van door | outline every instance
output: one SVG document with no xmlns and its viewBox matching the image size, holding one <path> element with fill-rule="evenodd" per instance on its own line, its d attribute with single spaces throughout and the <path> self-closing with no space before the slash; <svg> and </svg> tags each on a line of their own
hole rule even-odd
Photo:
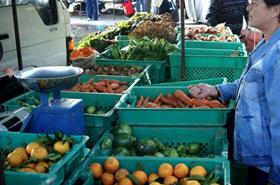
<svg viewBox="0 0 280 185">
<path fill-rule="evenodd" d="M 70 36 L 70 18 L 66 8 L 60 0 L 17 0 L 17 9 L 20 38 L 22 57 L 23 66 L 34 65 L 38 66 L 61 65 L 66 65 L 67 48 L 66 47 L 66 38 Z M 9 67 L 15 70 L 18 69 L 18 64 L 16 52 L 16 46 L 13 21 L 12 9 L 10 0 L 0 0 L 0 34 L 8 34 L 8 38 L 1 40 L 4 51 L 3 58 L 1 62 L 1 66 Z"/>
</svg>

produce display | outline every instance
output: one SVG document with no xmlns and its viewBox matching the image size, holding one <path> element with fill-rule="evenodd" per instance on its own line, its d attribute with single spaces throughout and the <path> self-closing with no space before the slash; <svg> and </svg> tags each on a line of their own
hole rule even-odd
<svg viewBox="0 0 280 185">
<path fill-rule="evenodd" d="M 186 28 L 185 29 L 185 36 L 199 34 L 233 34 L 224 26 L 226 25 L 222 23 L 222 24 L 217 25 L 216 27 L 206 26 L 190 26 Z"/>
<path fill-rule="evenodd" d="M 130 65 L 126 66 L 109 65 L 103 66 L 96 64 L 93 65 L 93 66 L 88 69 L 86 69 L 84 73 L 86 74 L 95 75 L 110 75 L 127 76 L 132 76 L 140 74 L 144 70 L 143 67 Z"/>
<path fill-rule="evenodd" d="M 138 97 L 136 105 L 136 107 L 141 108 L 224 108 L 226 107 L 222 103 L 217 100 L 213 100 L 209 98 L 205 99 L 198 99 L 189 97 L 188 95 L 181 90 L 176 90 L 173 94 L 169 93 L 165 95 L 161 93 L 154 99 L 147 97 L 142 96 Z"/>
<path fill-rule="evenodd" d="M 177 163 L 175 166 L 167 162 L 163 162 L 157 167 L 157 171 L 149 174 L 146 173 L 145 170 L 140 168 L 130 172 L 126 169 L 121 167 L 120 163 L 117 158 L 113 157 L 108 157 L 103 164 L 96 162 L 90 164 L 89 169 L 92 173 L 93 178 L 95 179 L 95 183 L 97 184 L 110 185 L 116 184 L 121 185 L 184 185 L 220 185 L 217 183 L 220 179 L 219 177 L 215 177 L 214 171 L 208 172 L 204 166 L 200 165 L 196 165 L 188 166 L 184 163 Z"/>
<path fill-rule="evenodd" d="M 151 39 L 144 37 L 143 39 L 139 40 L 132 40 L 128 46 L 122 49 L 118 46 L 114 45 L 110 47 L 111 52 L 111 56 L 102 56 L 114 59 L 133 60 L 154 60 L 158 61 L 162 60 L 166 60 L 168 56 L 168 54 L 176 50 L 176 48 L 174 45 L 170 44 L 163 39 L 157 39 L 159 38 Z"/>
<path fill-rule="evenodd" d="M 159 30 L 157 33 L 159 34 L 157 38 L 168 38 L 168 40 L 173 40 L 174 42 L 176 38 L 174 36 L 175 32 L 175 28 L 170 28 L 171 24 L 167 15 L 155 15 L 143 12 L 139 13 L 135 13 L 129 20 L 125 21 L 121 21 L 103 31 L 104 32 L 97 32 L 93 34 L 90 34 L 81 40 L 78 47 L 81 48 L 88 46 L 89 46 L 95 49 L 99 52 L 103 52 L 106 48 L 114 42 L 115 41 L 111 41 L 118 35 L 127 35 L 130 33 L 139 26 L 141 25 L 141 21 L 149 21 L 156 22 L 161 20 L 164 21 L 168 21 L 167 23 L 163 23 L 167 26 L 163 29 L 168 31 L 164 31 L 167 35 L 162 34 L 163 30 Z M 153 36 L 156 36 L 155 33 L 148 32 L 145 28 L 145 30 L 141 30 L 146 32 L 147 36 L 154 38 Z M 130 36 L 134 36 L 138 38 L 139 38 L 139 31 L 135 32 Z M 173 33 L 171 33 L 171 30 L 173 30 Z M 141 35 L 146 36 L 142 34 L 141 32 Z"/>
<path fill-rule="evenodd" d="M 21 107 L 25 107 L 26 108 L 30 111 L 37 107 L 40 103 L 41 101 L 38 97 L 32 96 L 30 97 L 27 98 L 27 97 L 20 99 L 16 100 L 15 103 L 17 105 Z"/>
<path fill-rule="evenodd" d="M 176 146 L 172 147 L 164 143 L 157 138 L 153 138 L 143 139 L 139 139 L 133 136 L 132 130 L 130 126 L 126 124 L 118 124 L 112 131 L 113 137 L 104 137 L 101 141 L 99 145 L 101 151 L 106 152 L 104 151 L 108 150 L 112 151 L 108 155 L 119 156 L 143 156 L 166 157 L 203 157 L 212 158 L 214 154 L 209 154 L 206 156 L 202 155 L 202 147 L 200 143 L 194 141 L 184 144 L 179 144 Z"/>
<path fill-rule="evenodd" d="M 175 27 L 170 14 L 166 14 L 162 15 L 161 19 L 155 21 L 153 17 L 151 17 L 140 22 L 138 26 L 128 35 L 132 38 L 140 39 L 146 36 L 151 39 L 155 38 L 164 39 L 169 42 L 171 43 L 175 43 L 176 39 L 176 36 Z"/>
<path fill-rule="evenodd" d="M 196 34 L 194 35 L 189 35 L 185 37 L 186 40 L 190 40 L 207 41 L 212 41 L 229 42 L 236 42 L 237 40 L 237 38 L 233 35 L 222 35 L 218 36 L 213 34 L 206 35 L 200 34 Z"/>
<path fill-rule="evenodd" d="M 87 58 L 94 54 L 94 50 L 89 47 L 86 47 L 78 49 L 73 49 L 70 54 L 70 60 L 73 61 L 81 58 L 82 59 Z"/>
<path fill-rule="evenodd" d="M 91 114 L 102 115 L 107 113 L 110 109 L 110 108 L 98 106 L 89 105 L 84 108 L 84 113 Z"/>
<path fill-rule="evenodd" d="M 69 137 L 64 136 L 61 132 L 56 132 L 55 137 L 51 137 L 48 135 L 42 136 L 30 143 L 27 143 L 19 147 L 15 148 L 11 150 L 5 149 L 4 153 L 6 157 L 5 166 L 6 171 L 7 170 L 25 172 L 43 173 L 47 173 L 52 164 L 58 161 L 70 150 L 72 145 L 75 142 Z"/>
<path fill-rule="evenodd" d="M 91 92 L 108 93 L 121 93 L 125 91 L 128 87 L 128 82 L 115 80 L 110 80 L 104 79 L 96 82 L 92 79 L 90 79 L 90 80 L 84 83 L 78 83 L 73 87 L 70 89 L 68 90 L 70 91 L 87 92 Z"/>
</svg>

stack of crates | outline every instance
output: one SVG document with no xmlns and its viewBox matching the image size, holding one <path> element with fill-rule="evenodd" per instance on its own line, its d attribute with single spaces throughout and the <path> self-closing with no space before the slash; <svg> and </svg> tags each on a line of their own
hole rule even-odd
<svg viewBox="0 0 280 185">
<path fill-rule="evenodd" d="M 235 42 L 215 41 L 207 41 L 189 40 L 185 40 L 185 68 L 186 80 L 196 80 L 212 78 L 225 77 L 231 82 L 239 78 L 246 64 L 247 60 L 247 52 L 244 44 L 240 42 L 240 41 L 237 35 L 231 35 L 235 38 Z M 180 51 L 176 51 L 169 55 L 170 69 L 170 81 L 179 81 L 181 78 L 181 55 Z M 181 42 L 179 41 L 177 46 L 180 50 Z"/>
<path fill-rule="evenodd" d="M 216 84 L 225 82 L 226 78 L 186 82 L 177 86 L 164 84 L 164 86 L 159 85 L 139 87 L 134 86 L 129 93 L 123 96 L 117 105 L 118 122 L 129 125 L 132 130 L 132 135 L 138 139 L 138 140 L 156 138 L 162 142 L 168 148 L 173 148 L 179 145 L 187 145 L 192 142 L 197 142 L 200 146 L 200 151 L 197 157 L 166 157 L 144 156 L 116 156 L 120 163 L 120 168 L 126 168 L 131 173 L 136 170 L 138 165 L 148 174 L 152 172 L 156 172 L 159 165 L 163 163 L 169 163 L 174 166 L 179 163 L 184 163 L 191 168 L 196 165 L 203 165 L 209 173 L 213 171 L 215 177 L 220 178 L 219 183 L 225 185 L 230 184 L 230 173 L 229 162 L 227 159 L 227 147 L 228 149 L 226 130 L 222 127 L 225 123 L 227 113 L 232 109 L 232 104 L 225 108 L 215 108 L 211 109 L 203 108 L 142 108 L 136 108 L 135 106 L 138 96 L 142 95 L 146 97 L 148 96 L 153 99 L 157 97 L 159 93 L 165 94 L 174 92 L 179 89 L 187 93 L 187 85 L 195 84 L 198 82 Z M 74 171 L 77 175 L 68 181 L 69 184 L 76 182 L 89 185 L 95 183 L 89 169 L 89 165 L 95 162 L 103 164 L 106 159 L 111 155 L 112 147 L 108 149 L 104 150 L 100 147 L 102 142 L 112 137 L 113 130 L 105 133 L 99 140 L 89 155 L 87 161 Z"/>
<path fill-rule="evenodd" d="M 83 162 L 85 158 L 89 152 L 89 150 L 85 148 L 85 144 L 88 139 L 88 136 L 71 136 L 74 142 L 75 142 L 67 153 L 58 161 L 53 162 L 50 167 L 46 173 L 22 172 L 18 171 L 21 169 L 5 170 L 4 175 L 5 185 L 25 184 L 36 185 L 42 184 L 57 185 L 63 184 L 62 183 L 71 176 L 73 170 L 75 170 L 78 165 Z M 3 152 L 4 156 L 8 155 L 8 153 L 12 151 L 18 147 L 24 147 L 28 144 L 35 141 L 40 136 L 46 136 L 42 134 L 20 133 L 16 132 L 0 132 L 0 145 L 1 153 Z M 51 134 L 50 137 L 55 138 Z M 24 167 L 22 164 L 20 167 Z"/>
</svg>

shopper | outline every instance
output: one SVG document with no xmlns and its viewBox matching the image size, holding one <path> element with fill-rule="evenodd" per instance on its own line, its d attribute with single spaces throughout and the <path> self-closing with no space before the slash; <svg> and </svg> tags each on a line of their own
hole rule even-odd
<svg viewBox="0 0 280 185">
<path fill-rule="evenodd" d="M 87 20 L 89 21 L 93 19 L 96 20 L 98 20 L 99 16 L 99 9 L 98 4 L 99 4 L 98 0 L 86 0 L 86 12 Z"/>
<path fill-rule="evenodd" d="M 248 20 L 248 12 L 246 11 L 246 7 L 248 4 L 248 0 L 212 0 L 211 4 L 210 5 L 209 12 L 206 17 L 207 21 L 211 26 L 215 26 L 220 23 L 224 23 L 225 22 L 227 26 L 229 26 L 234 34 L 238 34 L 239 35 L 242 28 L 243 18 L 244 16 L 245 20 Z"/>
<path fill-rule="evenodd" d="M 206 23 L 206 15 L 207 15 L 211 0 L 185 0 L 186 10 L 187 15 L 189 20 L 195 23 Z"/>
<path fill-rule="evenodd" d="M 175 2 L 172 0 L 163 0 L 160 6 L 159 7 L 159 14 L 161 15 L 166 13 L 170 13 L 172 17 L 172 19 L 174 22 L 178 22 L 179 20 L 178 8 L 177 7 L 176 2 Z"/>
<path fill-rule="evenodd" d="M 136 8 L 138 12 L 146 12 L 147 5 L 146 4 L 146 0 L 136 0 Z"/>
<path fill-rule="evenodd" d="M 247 64 L 242 74 L 240 79 L 232 83 L 222 84 L 215 86 L 201 84 L 189 86 L 189 90 L 192 96 L 198 98 L 204 98 L 210 96 L 219 96 L 222 101 L 227 101 L 231 99 L 236 99 L 234 134 L 234 159 L 241 163 L 245 164 L 249 166 L 248 170 L 247 185 L 267 185 L 268 180 L 270 184 L 280 185 L 280 100 L 279 96 L 280 88 L 280 0 L 252 0 L 247 7 L 249 14 L 249 26 L 255 27 L 262 31 L 264 38 L 258 44 L 253 52 L 249 55 Z"/>
</svg>

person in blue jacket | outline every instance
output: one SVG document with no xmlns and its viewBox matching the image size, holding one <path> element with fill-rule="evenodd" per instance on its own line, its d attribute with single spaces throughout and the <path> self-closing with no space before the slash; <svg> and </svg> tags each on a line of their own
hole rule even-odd
<svg viewBox="0 0 280 185">
<path fill-rule="evenodd" d="M 93 19 L 94 20 L 98 20 L 99 16 L 99 9 L 98 2 L 99 4 L 98 0 L 86 0 L 86 12 L 87 20 L 89 21 Z"/>
<path fill-rule="evenodd" d="M 234 98 L 236 104 L 235 111 L 233 153 L 234 159 L 238 162 L 248 165 L 247 185 L 268 185 L 266 184 L 280 185 L 280 100 L 279 96 L 280 88 L 280 0 L 252 0 L 247 7 L 249 14 L 249 26 L 255 27 L 262 31 L 264 38 L 258 44 L 254 50 L 249 54 L 247 64 L 239 80 L 232 83 L 222 84 L 214 86 L 205 84 L 192 85 L 188 87 L 192 96 L 198 98 L 204 98 L 210 96 L 219 96 L 222 101 L 227 101 Z"/>
<path fill-rule="evenodd" d="M 244 17 L 246 21 L 248 17 L 248 11 L 247 13 L 246 8 L 248 4 L 248 0 L 212 0 L 211 4 L 210 5 L 208 14 L 206 16 L 207 24 L 208 22 L 211 26 L 215 26 L 220 23 L 226 23 L 226 26 L 229 26 L 234 34 L 238 34 L 239 35 L 242 28 L 243 18 Z"/>
</svg>

